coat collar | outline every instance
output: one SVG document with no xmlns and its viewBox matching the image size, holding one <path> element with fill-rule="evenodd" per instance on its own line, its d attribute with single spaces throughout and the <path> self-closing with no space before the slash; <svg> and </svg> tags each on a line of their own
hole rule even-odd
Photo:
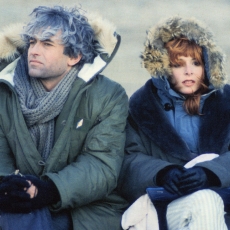
<svg viewBox="0 0 230 230">
<path fill-rule="evenodd" d="M 170 123 L 164 113 L 163 108 L 159 101 L 157 94 L 153 92 L 157 90 L 154 87 L 150 79 L 146 84 L 135 93 L 130 99 L 130 109 L 129 111 L 132 118 L 135 122 L 140 130 L 149 138 L 161 148 L 164 152 L 169 154 L 176 158 L 179 158 L 187 161 L 191 160 L 195 155 L 191 154 L 186 144 L 180 137 Z"/>
<path fill-rule="evenodd" d="M 188 161 L 194 158 L 196 156 L 191 153 L 186 144 L 169 122 L 165 114 L 156 92 L 157 90 L 150 79 L 144 86 L 134 93 L 130 100 L 130 107 L 129 112 L 132 119 L 136 124 L 139 130 L 140 130 L 152 141 L 159 146 L 162 151 L 176 158 Z M 216 153 L 220 154 L 229 150 L 228 149 L 230 134 L 230 124 L 229 120 L 230 114 L 230 86 L 226 85 L 221 93 L 219 90 L 211 95 L 205 102 L 203 109 L 204 116 L 201 116 L 201 123 L 199 137 L 199 153 Z"/>
</svg>

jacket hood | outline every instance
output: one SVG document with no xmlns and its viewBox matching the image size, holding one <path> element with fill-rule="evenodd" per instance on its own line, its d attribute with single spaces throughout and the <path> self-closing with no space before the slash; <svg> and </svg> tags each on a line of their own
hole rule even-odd
<svg viewBox="0 0 230 230">
<path fill-rule="evenodd" d="M 93 63 L 85 63 L 81 69 L 79 73 L 79 77 L 86 81 L 90 80 L 94 76 L 102 71 L 108 64 L 112 60 L 118 49 L 120 44 L 120 36 L 116 33 L 116 29 L 114 25 L 105 19 L 98 15 L 94 14 L 87 15 L 88 21 L 95 33 L 95 41 L 100 44 L 95 48 L 98 54 L 95 58 Z M 22 40 L 20 35 L 23 29 L 24 24 L 20 23 L 16 23 L 8 26 L 3 29 L 0 33 L 0 71 L 4 68 L 10 63 L 19 57 L 25 48 L 25 44 Z"/>
<path fill-rule="evenodd" d="M 196 19 L 184 19 L 180 17 L 176 16 L 163 21 L 156 26 L 149 29 L 147 33 L 147 38 L 145 44 L 145 49 L 141 56 L 142 60 L 142 64 L 152 76 L 158 78 L 162 76 L 168 77 L 171 73 L 171 69 L 169 65 L 169 59 L 167 51 L 164 46 L 167 42 L 179 37 L 184 36 L 190 40 L 194 40 L 198 45 L 202 47 L 203 51 L 205 66 L 206 75 L 210 83 L 216 88 L 222 88 L 226 84 L 227 80 L 224 68 L 224 55 L 221 51 L 216 45 L 214 41 L 212 33 L 208 29 L 208 28 Z"/>
</svg>

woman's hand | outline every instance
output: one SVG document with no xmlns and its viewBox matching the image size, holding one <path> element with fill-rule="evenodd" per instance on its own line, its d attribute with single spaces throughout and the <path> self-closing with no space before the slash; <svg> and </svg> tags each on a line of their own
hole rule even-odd
<svg viewBox="0 0 230 230">
<path fill-rule="evenodd" d="M 201 167 L 194 167 L 186 169 L 185 169 L 182 175 L 180 175 L 178 184 L 178 188 L 182 193 L 187 194 L 188 194 L 201 189 L 208 188 L 209 186 L 208 176 L 207 175 L 205 170 Z"/>
<path fill-rule="evenodd" d="M 159 172 L 157 176 L 157 182 L 159 186 L 162 186 L 167 190 L 173 194 L 182 195 L 182 194 L 178 186 L 180 179 L 184 172 L 184 169 L 176 167 L 171 167 L 164 169 Z"/>
</svg>

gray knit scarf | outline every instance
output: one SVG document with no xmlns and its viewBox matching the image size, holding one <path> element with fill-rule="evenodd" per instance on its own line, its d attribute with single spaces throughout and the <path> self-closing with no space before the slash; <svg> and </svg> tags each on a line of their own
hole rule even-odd
<svg viewBox="0 0 230 230">
<path fill-rule="evenodd" d="M 78 73 L 77 68 L 73 68 L 69 72 L 53 90 L 49 92 L 46 91 L 41 82 L 41 81 L 28 75 L 27 58 L 24 56 L 18 61 L 14 77 L 15 88 L 18 95 L 19 100 L 21 107 L 22 112 L 24 116 L 25 120 L 32 138 L 36 146 L 44 161 L 48 158 L 54 143 L 54 118 L 60 113 L 67 98 L 73 83 L 75 80 Z"/>
</svg>

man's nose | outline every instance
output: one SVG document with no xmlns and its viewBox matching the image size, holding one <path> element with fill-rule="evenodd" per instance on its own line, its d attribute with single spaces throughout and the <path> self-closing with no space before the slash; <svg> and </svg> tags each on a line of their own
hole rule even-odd
<svg viewBox="0 0 230 230">
<path fill-rule="evenodd" d="M 36 55 L 38 55 L 40 51 L 40 45 L 37 41 L 35 44 L 30 45 L 29 50 L 29 54 Z"/>
</svg>

